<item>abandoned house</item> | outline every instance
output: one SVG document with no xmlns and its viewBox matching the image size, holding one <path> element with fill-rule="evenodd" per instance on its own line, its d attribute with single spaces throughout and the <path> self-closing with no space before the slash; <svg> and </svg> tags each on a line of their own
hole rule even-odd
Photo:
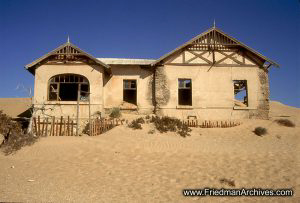
<svg viewBox="0 0 300 203">
<path fill-rule="evenodd" d="M 268 71 L 271 66 L 279 67 L 279 65 L 214 26 L 205 32 L 197 36 L 186 43 L 156 60 L 142 59 L 96 58 L 83 51 L 68 41 L 54 50 L 24 67 L 35 76 L 33 104 L 37 115 L 46 116 L 69 116 L 75 118 L 78 112 L 80 119 L 88 118 L 90 114 L 103 114 L 110 111 L 114 107 L 143 114 L 155 113 L 159 115 L 167 115 L 185 119 L 189 117 L 194 117 L 198 119 L 238 119 L 249 118 L 268 119 L 269 105 L 269 88 Z"/>
</svg>

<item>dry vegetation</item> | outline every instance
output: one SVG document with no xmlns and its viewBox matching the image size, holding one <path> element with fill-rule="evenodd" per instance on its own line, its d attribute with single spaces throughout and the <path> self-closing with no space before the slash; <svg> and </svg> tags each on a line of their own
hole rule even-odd
<svg viewBox="0 0 300 203">
<path fill-rule="evenodd" d="M 121 113 L 120 108 L 114 107 L 111 111 L 110 115 L 108 115 L 112 118 L 117 118 L 121 117 Z"/>
<path fill-rule="evenodd" d="M 267 129 L 262 127 L 256 127 L 254 131 L 253 131 L 256 135 L 261 136 L 262 136 L 266 134 L 267 134 Z"/>
<path fill-rule="evenodd" d="M 276 122 L 276 123 L 282 126 L 289 127 L 295 127 L 295 124 L 291 121 L 287 119 L 278 119 L 274 121 Z"/>
<path fill-rule="evenodd" d="M 160 117 L 156 116 L 149 117 L 151 116 L 146 116 L 145 119 L 141 117 L 132 121 L 128 126 L 129 127 L 133 129 L 142 129 L 142 124 L 144 124 L 147 119 L 149 122 L 154 124 L 156 130 L 160 132 L 161 133 L 171 132 L 175 132 L 181 136 L 183 137 L 190 136 L 191 128 L 189 128 L 187 124 L 182 123 L 182 121 L 176 118 L 172 118 L 167 116 Z M 152 130 L 150 130 L 148 134 L 152 134 L 155 132 Z"/>
<path fill-rule="evenodd" d="M 0 132 L 4 137 L 4 139 L 0 146 L 2 151 L 7 155 L 11 154 L 19 150 L 23 147 L 29 145 L 31 145 L 36 142 L 38 138 L 31 134 L 25 133 L 23 131 L 20 123 L 14 121 L 8 116 L 1 111 L 0 112 Z"/>
</svg>

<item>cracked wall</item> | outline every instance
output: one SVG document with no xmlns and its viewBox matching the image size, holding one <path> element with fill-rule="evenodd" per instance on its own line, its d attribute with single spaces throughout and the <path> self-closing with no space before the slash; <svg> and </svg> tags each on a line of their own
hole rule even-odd
<svg viewBox="0 0 300 203">
<path fill-rule="evenodd" d="M 250 113 L 249 117 L 251 118 L 262 119 L 268 119 L 269 117 L 269 108 L 270 110 L 269 103 L 269 99 L 270 93 L 269 86 L 268 71 L 261 68 L 260 67 L 257 71 L 258 77 L 258 81 L 259 83 L 257 93 L 257 108 L 256 110 L 252 110 L 248 113 Z"/>
<path fill-rule="evenodd" d="M 167 105 L 170 99 L 170 89 L 168 84 L 168 80 L 166 75 L 164 66 L 160 66 L 156 68 L 155 75 L 155 80 L 154 78 L 155 84 L 155 112 L 157 115 L 161 115 L 162 114 L 161 109 L 164 105 Z"/>
</svg>

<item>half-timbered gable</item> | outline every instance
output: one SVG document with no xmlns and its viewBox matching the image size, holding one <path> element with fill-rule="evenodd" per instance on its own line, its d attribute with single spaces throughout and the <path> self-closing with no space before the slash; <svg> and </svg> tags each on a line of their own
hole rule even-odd
<svg viewBox="0 0 300 203">
<path fill-rule="evenodd" d="M 203 33 L 197 36 L 178 48 L 163 56 L 154 63 L 156 65 L 164 64 L 173 65 L 179 65 L 216 66 L 225 66 L 227 65 L 231 67 L 238 66 L 250 67 L 253 66 L 263 66 L 266 62 L 266 67 L 272 65 L 279 66 L 278 64 L 260 54 L 232 37 L 229 36 L 219 29 L 214 27 Z"/>
</svg>

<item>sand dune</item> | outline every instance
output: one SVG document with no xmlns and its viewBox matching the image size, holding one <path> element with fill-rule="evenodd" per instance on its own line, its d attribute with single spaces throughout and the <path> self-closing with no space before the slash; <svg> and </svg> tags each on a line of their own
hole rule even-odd
<svg viewBox="0 0 300 203">
<path fill-rule="evenodd" d="M 21 116 L 25 116 L 21 114 L 25 112 L 31 107 L 32 102 L 31 98 L 0 98 L 0 110 L 4 111 L 3 112 L 11 117 L 16 118 L 20 116 L 23 117 Z"/>
<path fill-rule="evenodd" d="M 294 128 L 281 127 L 273 121 L 277 118 L 283 116 L 299 123 L 299 109 L 272 102 L 271 107 L 271 113 L 272 117 L 270 121 L 256 120 L 245 121 L 243 125 L 232 128 L 222 129 L 193 129 L 190 137 L 183 138 L 172 133 L 161 134 L 157 133 L 147 134 L 154 127 L 150 124 L 144 125 L 142 130 L 133 130 L 123 126 L 117 127 L 100 136 L 94 137 L 51 137 L 43 138 L 32 146 L 24 148 L 15 154 L 8 156 L 0 155 L 0 201 L 39 201 L 64 202 L 68 201 L 81 202 L 296 202 L 300 202 L 299 149 L 299 124 Z M 203 188 L 205 187 L 220 188 L 226 187 L 231 188 L 293 188 L 296 194 L 293 198 L 239 197 L 182 197 L 182 188 Z M 253 134 L 252 131 L 257 125 L 268 128 L 268 134 L 262 138 Z M 219 181 L 223 178 L 234 180 L 235 186 L 229 186 Z"/>
</svg>

